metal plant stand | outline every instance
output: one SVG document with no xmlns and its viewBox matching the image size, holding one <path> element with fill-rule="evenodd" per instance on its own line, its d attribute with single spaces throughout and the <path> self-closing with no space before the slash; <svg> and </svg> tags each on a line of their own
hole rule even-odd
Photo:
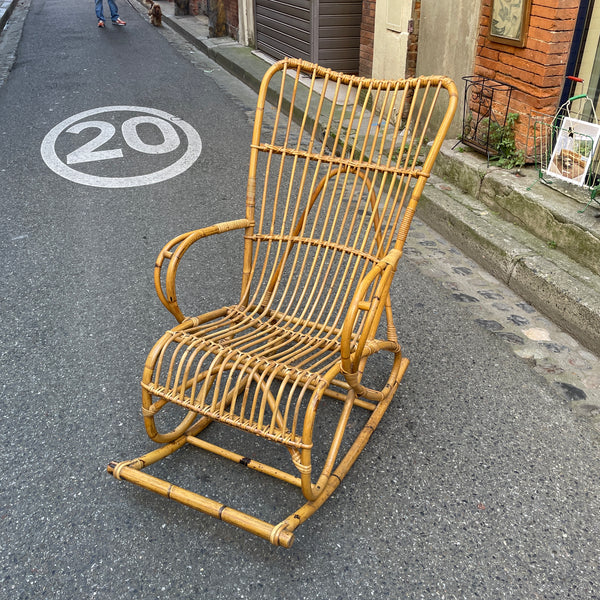
<svg viewBox="0 0 600 600">
<path fill-rule="evenodd" d="M 497 154 L 497 145 L 502 141 L 509 112 L 509 105 L 514 87 L 483 76 L 471 75 L 462 78 L 465 82 L 462 134 L 460 142 L 490 157 Z"/>
</svg>

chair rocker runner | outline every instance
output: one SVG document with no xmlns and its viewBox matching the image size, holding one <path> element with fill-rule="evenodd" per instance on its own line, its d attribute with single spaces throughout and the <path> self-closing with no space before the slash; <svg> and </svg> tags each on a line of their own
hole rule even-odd
<svg viewBox="0 0 600 600">
<path fill-rule="evenodd" d="M 401 354 L 392 317 L 390 286 L 418 201 L 452 119 L 457 103 L 457 90 L 450 78 L 434 77 L 389 81 L 348 76 L 300 60 L 286 59 L 273 65 L 264 77 L 259 94 L 251 150 L 245 217 L 183 234 L 171 241 L 160 253 L 154 270 L 158 297 L 179 323 L 160 338 L 146 360 L 142 384 L 143 416 L 148 436 L 162 446 L 137 459 L 111 463 L 107 470 L 118 479 L 127 480 L 258 535 L 276 545 L 291 547 L 295 529 L 318 509 L 340 484 L 383 416 L 409 363 Z M 187 445 L 198 447 L 299 488 L 306 503 L 275 525 L 144 472 L 146 468 Z M 179 263 L 191 245 L 208 236 L 237 231 L 243 236 L 242 288 L 239 303 L 195 317 L 185 317 L 177 302 L 175 283 Z M 271 465 L 206 440 L 200 434 L 211 424 L 258 436 L 263 444 L 288 453 L 287 468 Z M 181 421 L 169 431 L 158 431 L 157 414 L 168 406 L 182 411 Z M 353 424 L 358 412 L 365 415 L 358 435 Z"/>
</svg>

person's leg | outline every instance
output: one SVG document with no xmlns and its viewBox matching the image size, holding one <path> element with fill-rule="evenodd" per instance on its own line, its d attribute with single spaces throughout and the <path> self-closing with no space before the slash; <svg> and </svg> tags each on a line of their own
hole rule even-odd
<svg viewBox="0 0 600 600">
<path fill-rule="evenodd" d="M 95 0 L 95 9 L 96 15 L 98 20 L 104 21 L 103 8 L 103 0 Z"/>
<path fill-rule="evenodd" d="M 107 0 L 110 10 L 111 15 L 111 19 L 113 22 L 119 19 L 118 9 L 115 0 Z"/>
</svg>

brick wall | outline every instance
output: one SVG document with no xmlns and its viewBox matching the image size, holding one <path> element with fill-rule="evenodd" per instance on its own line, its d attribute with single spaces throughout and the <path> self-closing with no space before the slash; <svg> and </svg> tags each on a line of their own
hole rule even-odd
<svg viewBox="0 0 600 600">
<path fill-rule="evenodd" d="M 579 0 L 532 0 L 528 32 L 525 47 L 521 48 L 494 42 L 488 39 L 491 15 L 491 0 L 482 0 L 482 8 L 474 74 L 488 77 L 515 87 L 511 100 L 509 110 L 520 114 L 516 129 L 516 140 L 518 147 L 523 148 L 527 146 L 530 121 L 529 116 L 532 111 L 553 114 L 557 109 L 566 74 L 565 72 L 578 12 Z M 527 153 L 531 154 L 531 147 L 527 147 Z M 532 145 L 531 135 L 528 144 Z"/>
<path fill-rule="evenodd" d="M 359 75 L 365 77 L 370 77 L 372 73 L 374 33 L 375 25 L 375 10 L 376 0 L 363 0 L 362 5 L 362 17 L 360 41 L 359 70 Z"/>
<path fill-rule="evenodd" d="M 238 4 L 238 0 L 223 0 L 226 18 L 226 25 L 227 35 L 235 39 L 239 39 L 239 27 Z M 189 10 L 191 15 L 208 15 L 208 7 L 210 1 L 214 2 L 217 0 L 189 0 Z"/>
<path fill-rule="evenodd" d="M 227 25 L 227 31 L 229 36 L 237 40 L 239 39 L 239 30 L 238 7 L 238 0 L 224 0 L 225 4 L 225 8 Z"/>
<path fill-rule="evenodd" d="M 412 26 L 413 28 L 412 33 L 409 33 L 408 42 L 407 54 L 406 75 L 408 77 L 414 77 L 416 74 L 416 70 L 418 50 L 419 25 L 420 21 L 421 0 L 415 0 L 412 17 Z"/>
</svg>

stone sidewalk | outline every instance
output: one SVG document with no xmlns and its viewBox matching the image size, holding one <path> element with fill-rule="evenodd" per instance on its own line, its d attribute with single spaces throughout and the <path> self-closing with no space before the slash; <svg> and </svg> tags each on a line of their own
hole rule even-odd
<svg viewBox="0 0 600 600">
<path fill-rule="evenodd" d="M 596 354 L 600 354 L 600 223 L 595 202 L 586 207 L 585 195 L 570 197 L 542 183 L 538 170 L 532 166 L 513 172 L 490 166 L 484 156 L 464 150 L 456 141 L 447 140 L 434 167 L 435 176 L 430 180 L 416 214 L 513 290 L 563 328 Z"/>
</svg>

